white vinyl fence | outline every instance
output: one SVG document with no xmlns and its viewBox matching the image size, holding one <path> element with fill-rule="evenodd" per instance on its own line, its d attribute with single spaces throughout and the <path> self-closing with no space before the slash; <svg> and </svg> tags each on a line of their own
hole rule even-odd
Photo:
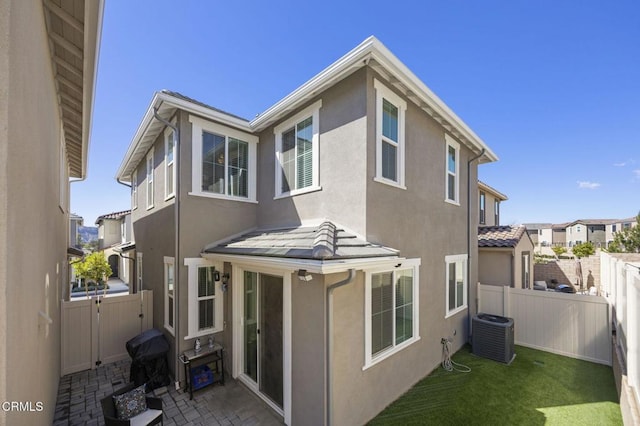
<svg viewBox="0 0 640 426">
<path fill-rule="evenodd" d="M 613 256 L 607 253 L 601 253 L 601 266 L 602 286 L 601 291 L 610 303 L 612 308 L 616 332 L 615 342 L 621 358 L 620 362 L 626 371 L 627 383 L 632 390 L 637 405 L 640 406 L 640 356 L 638 352 L 640 348 L 640 260 L 636 257 L 624 255 Z"/>
<path fill-rule="evenodd" d="M 611 334 L 611 324 L 608 303 L 604 297 L 531 290 L 478 284 L 479 312 L 509 317 L 514 319 L 514 336 L 516 344 L 575 358 L 608 365 L 612 365 Z"/>
<path fill-rule="evenodd" d="M 63 375 L 94 368 L 103 363 L 111 363 L 129 357 L 125 346 L 127 341 L 153 326 L 153 292 L 146 290 L 136 294 L 111 296 L 62 302 L 62 354 L 61 358 Z"/>
</svg>

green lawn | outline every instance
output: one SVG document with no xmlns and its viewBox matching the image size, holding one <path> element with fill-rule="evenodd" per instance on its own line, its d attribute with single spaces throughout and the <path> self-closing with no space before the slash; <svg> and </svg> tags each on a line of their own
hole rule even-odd
<svg viewBox="0 0 640 426">
<path fill-rule="evenodd" d="M 517 346 L 515 359 L 510 366 L 470 354 L 470 348 L 466 346 L 453 356 L 453 360 L 472 368 L 471 373 L 449 372 L 439 367 L 377 416 L 369 425 L 601 425 L 623 425 L 616 391 L 612 368 L 597 364 Z"/>
</svg>

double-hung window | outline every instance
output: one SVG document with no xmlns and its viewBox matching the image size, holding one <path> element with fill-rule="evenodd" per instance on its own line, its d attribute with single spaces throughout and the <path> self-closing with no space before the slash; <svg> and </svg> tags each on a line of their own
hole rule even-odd
<svg viewBox="0 0 640 426">
<path fill-rule="evenodd" d="M 221 331 L 223 330 L 223 306 L 222 287 L 219 278 L 221 274 L 221 266 L 201 258 L 186 258 L 185 264 L 188 268 L 188 297 L 189 301 L 188 318 L 188 335 L 185 339 L 193 338 Z"/>
<path fill-rule="evenodd" d="M 146 169 L 147 191 L 147 209 L 150 209 L 154 207 L 154 155 L 154 151 L 155 150 L 151 149 L 146 158 Z"/>
<path fill-rule="evenodd" d="M 164 257 L 164 286 L 165 290 L 164 299 L 165 306 L 164 311 L 165 312 L 164 319 L 164 326 L 173 335 L 175 331 L 174 327 L 175 321 L 175 263 L 173 257 Z"/>
<path fill-rule="evenodd" d="M 479 197 L 479 223 L 483 225 L 486 223 L 486 195 L 484 192 L 480 192 Z"/>
<path fill-rule="evenodd" d="M 405 187 L 405 124 L 406 102 L 378 80 L 374 80 L 374 87 L 376 91 L 376 173 L 375 180 L 384 183 L 403 188 Z"/>
<path fill-rule="evenodd" d="M 467 254 L 461 255 L 453 255 L 445 257 L 446 269 L 446 293 L 447 297 L 446 306 L 446 318 L 464 310 L 467 308 L 467 257 Z"/>
<path fill-rule="evenodd" d="M 258 137 L 217 123 L 210 122 L 194 116 L 189 116 L 192 124 L 192 152 L 193 170 L 191 195 L 229 199 L 241 201 L 256 201 L 256 157 Z"/>
<path fill-rule="evenodd" d="M 168 126 L 164 133 L 165 143 L 165 199 L 169 199 L 175 195 L 175 168 L 174 164 L 175 148 L 174 130 Z"/>
<path fill-rule="evenodd" d="M 419 287 L 418 273 L 420 261 L 416 259 L 403 262 L 401 267 L 389 270 L 372 271 L 366 273 L 365 290 L 365 329 L 366 335 L 365 364 L 366 368 L 402 349 L 419 339 L 418 291 Z"/>
<path fill-rule="evenodd" d="M 277 197 L 293 195 L 320 189 L 319 184 L 319 110 L 322 104 L 321 100 L 316 102 L 290 119 L 274 128 L 274 132 L 276 140 L 276 156 L 277 160 L 276 173 L 276 184 L 275 193 Z"/>
<path fill-rule="evenodd" d="M 446 146 L 446 189 L 445 200 L 448 202 L 459 205 L 459 179 L 460 169 L 459 158 L 460 146 L 458 142 L 457 142 L 447 134 L 445 134 Z"/>
</svg>

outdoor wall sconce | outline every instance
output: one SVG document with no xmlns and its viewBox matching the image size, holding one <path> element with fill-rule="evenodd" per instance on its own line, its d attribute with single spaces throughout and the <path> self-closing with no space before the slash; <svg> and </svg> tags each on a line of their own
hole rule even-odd
<svg viewBox="0 0 640 426">
<path fill-rule="evenodd" d="M 216 270 L 214 270 L 213 276 L 215 282 L 220 281 L 220 272 Z"/>
<path fill-rule="evenodd" d="M 229 279 L 230 277 L 229 273 L 224 273 L 222 276 L 222 291 L 227 291 Z"/>
<path fill-rule="evenodd" d="M 302 269 L 301 268 L 298 272 L 298 278 L 300 281 L 307 282 L 311 281 L 313 279 L 312 275 L 307 272 L 306 270 Z"/>
</svg>

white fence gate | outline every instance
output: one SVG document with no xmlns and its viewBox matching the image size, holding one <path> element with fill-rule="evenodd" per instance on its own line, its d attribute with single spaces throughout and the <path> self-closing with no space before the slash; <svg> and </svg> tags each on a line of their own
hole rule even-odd
<svg viewBox="0 0 640 426">
<path fill-rule="evenodd" d="M 62 370 L 63 375 L 94 368 L 103 363 L 111 363 L 129 357 L 125 345 L 127 341 L 144 331 L 152 327 L 153 319 L 152 307 L 153 303 L 153 292 L 146 290 L 135 294 L 105 297 L 98 296 L 94 298 L 62 302 L 62 346 L 61 350 Z"/>
<path fill-rule="evenodd" d="M 514 336 L 516 344 L 575 358 L 608 365 L 612 365 L 611 326 L 608 302 L 603 297 L 519 289 L 478 284 L 479 312 L 514 318 Z"/>
</svg>

